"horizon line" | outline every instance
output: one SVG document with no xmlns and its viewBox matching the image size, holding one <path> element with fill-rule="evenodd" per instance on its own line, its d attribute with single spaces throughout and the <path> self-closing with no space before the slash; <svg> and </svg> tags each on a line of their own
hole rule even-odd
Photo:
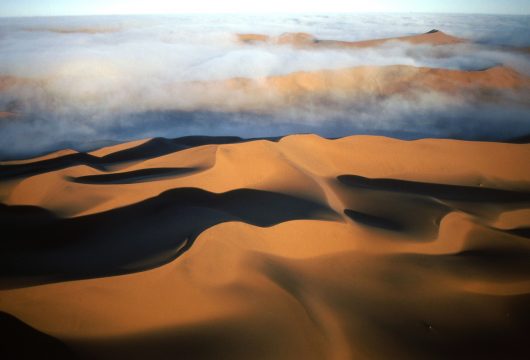
<svg viewBox="0 0 530 360">
<path fill-rule="evenodd" d="M 480 15 L 503 16 L 530 16 L 530 13 L 526 13 L 522 14 L 518 13 L 504 13 L 482 12 L 438 12 L 408 11 L 399 12 L 391 11 L 368 11 L 346 12 L 322 11 L 294 12 L 286 11 L 287 12 L 277 11 L 267 11 L 265 12 L 173 12 L 159 13 L 155 12 L 151 13 L 111 13 L 101 14 L 97 13 L 85 14 L 58 14 L 26 15 L 0 15 L 0 18 L 11 18 L 15 19 L 30 18 L 44 18 L 67 17 L 82 17 L 127 16 L 158 16 L 163 15 L 167 16 L 176 15 L 280 15 L 308 15 L 325 14 L 342 15 L 365 14 L 411 14 L 434 15 Z"/>
</svg>

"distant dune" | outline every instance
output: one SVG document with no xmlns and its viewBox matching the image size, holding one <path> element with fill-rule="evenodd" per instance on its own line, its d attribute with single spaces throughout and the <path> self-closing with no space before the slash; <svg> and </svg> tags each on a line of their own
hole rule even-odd
<svg viewBox="0 0 530 360">
<path fill-rule="evenodd" d="M 467 40 L 455 37 L 434 29 L 424 34 L 390 38 L 351 42 L 347 41 L 328 40 L 316 39 L 313 35 L 306 33 L 285 33 L 277 37 L 273 37 L 262 34 L 236 34 L 237 39 L 241 42 L 249 44 L 264 42 L 274 44 L 287 44 L 297 46 L 326 47 L 342 47 L 346 48 L 351 47 L 355 48 L 372 47 L 379 46 L 385 43 L 393 41 L 400 41 L 415 44 L 448 45 L 467 42 Z"/>
<path fill-rule="evenodd" d="M 233 112 L 246 111 L 261 113 L 270 113 L 286 108 L 310 103 L 324 108 L 359 103 L 370 99 L 382 99 L 397 95 L 405 99 L 412 99 L 427 94 L 441 94 L 448 97 L 464 98 L 469 102 L 504 103 L 508 105 L 528 106 L 527 100 L 530 95 L 530 78 L 506 66 L 497 66 L 482 70 L 474 71 L 419 67 L 404 65 L 393 65 L 389 66 L 363 66 L 341 69 L 328 69 L 312 71 L 304 71 L 262 78 L 235 78 L 217 81 L 195 81 L 167 83 L 161 90 L 176 97 L 173 103 L 163 104 L 163 109 L 192 111 L 205 110 Z M 5 78 L 1 91 L 7 91 L 16 84 L 22 88 L 37 88 L 43 91 L 41 100 L 52 106 L 59 95 L 55 95 L 47 88 L 53 89 L 54 78 L 42 79 L 23 79 L 19 82 L 13 78 Z M 18 99 L 9 103 L 10 107 L 1 112 L 1 117 L 13 117 L 24 112 L 29 105 Z M 88 93 L 86 99 L 80 98 L 75 101 L 91 101 L 95 95 Z"/>
<path fill-rule="evenodd" d="M 5 236 L 2 242 L 0 307 L 2 332 L 11 335 L 7 350 L 20 355 L 16 341 L 32 341 L 34 353 L 53 353 L 63 357 L 101 358 L 164 359 L 169 356 L 187 358 L 327 358 L 436 358 L 440 357 L 523 358 L 529 353 L 525 342 L 530 294 L 530 145 L 437 140 L 400 141 L 381 137 L 359 136 L 330 140 L 311 135 L 292 135 L 275 142 L 261 140 L 245 142 L 237 138 L 150 139 L 117 145 L 85 154 L 68 150 L 25 161 L 3 163 L 0 168 L 0 220 Z"/>
<path fill-rule="evenodd" d="M 245 78 L 234 78 L 230 80 L 168 85 L 165 90 L 171 93 L 176 93 L 183 88 L 187 90 L 182 96 L 184 109 L 189 110 L 198 110 L 203 109 L 227 111 L 247 111 L 259 113 L 269 113 L 284 109 L 311 104 L 322 109 L 346 107 L 350 104 L 361 104 L 371 99 L 380 100 L 398 95 L 404 100 L 411 100 L 427 95 L 441 95 L 449 98 L 464 99 L 470 103 L 502 103 L 507 105 L 528 106 L 527 100 L 530 95 L 530 78 L 507 67 L 498 66 L 478 71 L 472 71 L 426 68 L 402 65 L 390 66 L 363 66 L 343 69 L 300 72 L 257 79 Z"/>
<path fill-rule="evenodd" d="M 471 71 L 425 68 L 401 65 L 379 67 L 367 66 L 335 70 L 325 70 L 310 72 L 299 72 L 286 75 L 274 76 L 258 80 L 239 78 L 216 84 L 208 84 L 214 92 L 216 87 L 226 87 L 231 91 L 241 92 L 243 96 L 230 103 L 238 105 L 237 100 L 249 102 L 241 107 L 283 105 L 306 101 L 308 97 L 324 100 L 328 99 L 334 99 L 346 102 L 345 97 L 352 96 L 388 96 L 395 95 L 412 96 L 428 92 L 438 92 L 456 96 L 464 95 L 470 100 L 488 100 L 487 96 L 494 92 L 495 101 L 503 101 L 502 94 L 494 91 L 513 90 L 529 95 L 530 86 L 530 78 L 518 73 L 510 68 L 500 66 L 478 71 Z M 221 94 L 225 90 L 218 90 Z"/>
</svg>

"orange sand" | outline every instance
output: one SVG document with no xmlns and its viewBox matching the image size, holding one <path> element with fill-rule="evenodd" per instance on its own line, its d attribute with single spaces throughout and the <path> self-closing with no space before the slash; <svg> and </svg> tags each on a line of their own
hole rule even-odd
<svg viewBox="0 0 530 360">
<path fill-rule="evenodd" d="M 232 220 L 207 227 L 179 257 L 164 253 L 145 259 L 142 270 L 133 262 L 122 269 L 123 275 L 64 281 L 35 277 L 35 286 L 4 280 L 0 296 L 0 308 L 34 328 L 62 341 L 75 353 L 87 358 L 166 358 L 170 356 L 189 358 L 312 358 L 316 359 L 377 358 L 421 358 L 471 356 L 515 357 L 526 352 L 524 323 L 530 291 L 529 240 L 513 231 L 530 227 L 530 146 L 446 140 L 400 141 L 382 137 L 356 136 L 331 141 L 313 135 L 293 135 L 274 143 L 263 140 L 225 145 L 204 145 L 142 160 L 122 158 L 108 171 L 85 165 L 75 165 L 51 171 L 42 170 L 42 165 L 76 154 L 67 152 L 23 162 L 2 164 L 4 171 L 13 171 L 15 165 L 37 173 L 2 180 L 2 203 L 12 206 L 29 205 L 47 209 L 66 218 L 82 218 L 88 214 L 119 211 L 171 189 L 200 188 L 224 198 L 229 190 L 253 189 L 291 196 L 282 207 L 299 198 L 328 208 L 335 216 L 316 215 L 307 218 L 280 222 L 268 227 L 255 226 L 252 221 Z M 166 178 L 118 184 L 109 182 L 79 183 L 72 180 L 86 175 L 131 174 L 138 170 L 165 167 L 197 169 L 190 173 Z M 143 140 L 91 152 L 96 158 L 116 154 L 142 146 Z M 266 204 L 242 203 L 245 211 L 265 216 Z M 124 230 L 131 241 L 122 252 L 134 252 L 136 232 Z M 168 219 L 174 229 L 188 225 L 177 215 Z M 113 231 L 112 222 L 99 225 L 102 231 Z M 175 242 L 175 250 L 188 244 Z M 157 231 L 146 222 L 147 231 Z M 130 226 L 142 219 L 131 218 Z"/>
</svg>

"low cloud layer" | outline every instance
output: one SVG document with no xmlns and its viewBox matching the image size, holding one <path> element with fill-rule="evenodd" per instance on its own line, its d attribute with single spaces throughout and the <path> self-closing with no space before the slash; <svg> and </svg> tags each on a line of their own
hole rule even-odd
<svg viewBox="0 0 530 360">
<path fill-rule="evenodd" d="M 5 19 L 0 26 L 0 88 L 0 111 L 21 112 L 18 116 L 0 118 L 0 157 L 5 158 L 33 154 L 66 146 L 88 147 L 103 140 L 124 140 L 154 136 L 174 137 L 195 134 L 253 137 L 275 136 L 299 132 L 310 132 L 336 137 L 359 133 L 381 134 L 407 138 L 428 136 L 479 139 L 499 139 L 530 134 L 530 112 L 520 98 L 508 107 L 504 101 L 498 104 L 480 104 L 434 92 L 417 95 L 413 101 L 400 95 L 382 99 L 367 97 L 326 106 L 309 103 L 266 112 L 230 111 L 218 106 L 220 96 L 205 92 L 191 92 L 188 84 L 217 82 L 238 77 L 257 79 L 296 72 L 364 66 L 404 65 L 465 70 L 479 70 L 502 64 L 530 77 L 529 53 L 513 47 L 530 46 L 528 17 L 449 15 L 319 15 L 249 17 L 241 16 L 196 16 L 170 16 Z M 301 31 L 313 34 L 316 38 L 353 41 L 422 33 L 436 27 L 454 36 L 471 39 L 477 43 L 445 46 L 417 45 L 393 41 L 375 48 L 351 49 L 313 49 L 267 44 L 248 45 L 237 42 L 236 33 L 258 33 L 278 35 L 284 32 Z M 226 93 L 226 104 L 243 94 Z"/>
</svg>

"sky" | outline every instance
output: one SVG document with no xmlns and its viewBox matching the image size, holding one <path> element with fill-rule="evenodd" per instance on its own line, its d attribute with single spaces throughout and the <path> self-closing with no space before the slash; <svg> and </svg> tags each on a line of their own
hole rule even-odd
<svg viewBox="0 0 530 360">
<path fill-rule="evenodd" d="M 369 1 L 319 0 L 269 0 L 265 1 L 237 0 L 197 0 L 191 1 L 145 0 L 0 0 L 0 17 L 46 16 L 93 15 L 178 13 L 243 13 L 266 12 L 418 12 L 507 14 L 530 15 L 530 0 L 442 0 L 373 0 Z"/>
</svg>

